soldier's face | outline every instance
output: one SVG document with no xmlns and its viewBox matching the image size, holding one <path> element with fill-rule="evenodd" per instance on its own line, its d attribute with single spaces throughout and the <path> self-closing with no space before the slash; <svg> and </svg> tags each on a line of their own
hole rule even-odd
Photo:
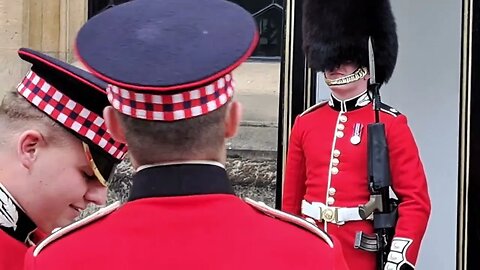
<svg viewBox="0 0 480 270">
<path fill-rule="evenodd" d="M 332 80 L 341 78 L 349 75 L 353 73 L 357 70 L 359 66 L 358 65 L 353 63 L 348 62 L 346 63 L 341 65 L 331 70 L 329 70 L 325 71 L 325 77 L 328 79 Z"/>
<path fill-rule="evenodd" d="M 328 86 L 336 97 L 343 100 L 351 98 L 361 93 L 367 89 L 369 74 L 362 78 L 361 77 L 347 83 L 334 85 Z M 355 71 L 359 70 L 359 66 L 353 63 L 347 62 L 331 70 L 325 71 L 325 76 L 326 80 L 332 80 L 347 79 L 349 75 L 351 75 L 348 79 L 355 78 L 355 74 L 354 76 Z"/>
<path fill-rule="evenodd" d="M 106 203 L 106 188 L 96 178 L 87 160 L 80 140 L 72 136 L 65 143 L 57 144 L 46 143 L 37 147 L 35 159 L 29 169 L 29 178 L 33 189 L 35 189 L 35 198 L 29 201 L 29 205 L 25 206 L 27 213 L 37 225 L 41 229 L 47 233 L 58 227 L 62 227 L 72 222 L 89 203 L 102 204 Z"/>
</svg>

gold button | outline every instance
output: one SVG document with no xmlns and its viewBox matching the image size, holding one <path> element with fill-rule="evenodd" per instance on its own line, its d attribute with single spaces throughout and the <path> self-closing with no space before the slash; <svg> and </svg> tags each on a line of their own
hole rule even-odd
<svg viewBox="0 0 480 270">
<path fill-rule="evenodd" d="M 337 126 L 337 129 L 341 131 L 343 131 L 345 127 L 344 124 L 339 123 Z"/>
<path fill-rule="evenodd" d="M 338 174 L 339 171 L 337 167 L 332 167 L 331 169 L 331 173 L 334 175 Z"/>
<path fill-rule="evenodd" d="M 336 189 L 332 187 L 330 189 L 329 187 L 328 193 L 330 196 L 334 196 L 336 193 Z"/>
<path fill-rule="evenodd" d="M 337 131 L 336 134 L 336 135 L 338 138 L 342 138 L 344 135 L 345 134 L 341 131 Z"/>
<path fill-rule="evenodd" d="M 333 166 L 337 166 L 339 163 L 339 159 L 337 158 L 333 158 L 332 160 L 332 164 Z"/>
<path fill-rule="evenodd" d="M 348 119 L 347 116 L 343 115 L 342 114 L 339 118 L 340 122 L 344 123 L 347 122 Z"/>
<path fill-rule="evenodd" d="M 328 222 L 332 222 L 334 217 L 334 214 L 332 209 L 328 209 L 328 208 L 324 210 L 322 214 L 322 218 L 326 221 Z"/>
<path fill-rule="evenodd" d="M 328 197 L 327 200 L 327 205 L 333 205 L 335 201 L 336 200 L 332 197 Z"/>
<path fill-rule="evenodd" d="M 333 156 L 335 157 L 339 157 L 341 152 L 337 149 L 336 148 L 333 152 Z"/>
</svg>

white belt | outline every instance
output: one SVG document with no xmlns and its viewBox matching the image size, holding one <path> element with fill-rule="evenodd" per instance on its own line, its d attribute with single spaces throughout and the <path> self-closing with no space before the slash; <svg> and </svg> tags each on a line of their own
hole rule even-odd
<svg viewBox="0 0 480 270">
<path fill-rule="evenodd" d="M 311 218 L 318 221 L 323 221 L 330 222 L 335 224 L 342 225 L 346 222 L 351 221 L 357 221 L 364 220 L 359 216 L 359 207 L 346 208 L 348 207 L 329 207 L 322 203 L 318 202 L 314 202 L 310 203 L 304 200 L 303 199 L 301 209 L 302 207 L 302 214 Z M 366 219 L 372 219 L 372 216 L 370 216 Z"/>
</svg>

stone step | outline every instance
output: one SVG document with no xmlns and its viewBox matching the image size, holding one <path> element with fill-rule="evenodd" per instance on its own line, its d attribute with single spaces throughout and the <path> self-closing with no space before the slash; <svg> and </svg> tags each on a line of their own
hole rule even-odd
<svg viewBox="0 0 480 270">
<path fill-rule="evenodd" d="M 256 121 L 244 121 L 241 125 L 238 132 L 237 136 L 227 142 L 227 148 L 230 152 L 234 152 L 241 153 L 247 151 L 256 151 L 268 153 L 273 154 L 277 151 L 278 129 L 276 122 Z"/>
</svg>

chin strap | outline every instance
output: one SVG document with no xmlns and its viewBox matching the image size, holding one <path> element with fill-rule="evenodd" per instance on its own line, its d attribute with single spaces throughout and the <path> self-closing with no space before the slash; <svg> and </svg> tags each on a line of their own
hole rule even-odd
<svg viewBox="0 0 480 270">
<path fill-rule="evenodd" d="M 325 81 L 328 86 L 334 86 L 343 85 L 358 81 L 358 80 L 362 79 L 368 74 L 368 70 L 364 67 L 360 67 L 354 72 L 353 73 L 343 77 L 335 79 L 329 79 L 325 78 Z"/>
</svg>

